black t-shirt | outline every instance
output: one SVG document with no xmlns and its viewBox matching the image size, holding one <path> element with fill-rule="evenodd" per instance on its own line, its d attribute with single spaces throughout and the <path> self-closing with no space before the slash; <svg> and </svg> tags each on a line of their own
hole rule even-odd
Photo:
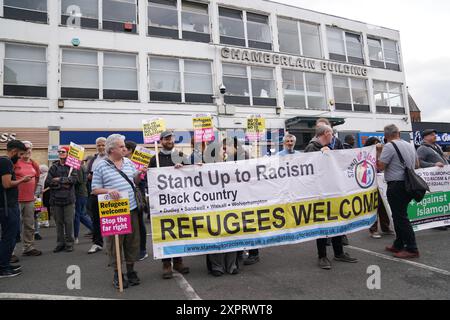
<svg viewBox="0 0 450 320">
<path fill-rule="evenodd" d="M 4 175 L 12 175 L 12 180 L 16 180 L 16 177 L 14 171 L 13 163 L 9 159 L 4 157 L 0 157 L 0 178 L 1 180 Z M 18 203 L 18 187 L 6 189 L 6 195 L 8 207 L 15 207 Z M 5 208 L 4 194 L 4 190 L 2 182 L 0 181 L 0 208 Z"/>
</svg>

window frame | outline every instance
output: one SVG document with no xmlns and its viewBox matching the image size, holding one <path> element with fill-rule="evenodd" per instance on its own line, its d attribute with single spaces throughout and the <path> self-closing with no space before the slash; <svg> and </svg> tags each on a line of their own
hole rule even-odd
<svg viewBox="0 0 450 320">
<path fill-rule="evenodd" d="M 327 32 L 328 53 L 330 61 L 331 60 L 337 61 L 359 65 L 364 65 L 366 64 L 364 44 L 364 39 L 363 34 L 354 31 L 348 30 L 333 26 L 328 25 L 326 26 Z M 332 29 L 337 30 L 341 32 L 343 37 L 339 40 L 343 40 L 344 49 L 345 55 L 345 60 L 338 58 L 343 55 L 341 55 L 330 51 L 328 30 Z M 350 57 L 348 51 L 347 38 L 347 33 L 359 37 L 361 46 L 361 54 L 362 58 L 351 56 Z M 359 61 L 360 58 L 363 61 Z"/>
<path fill-rule="evenodd" d="M 199 59 L 183 57 L 179 57 L 156 55 L 148 54 L 147 58 L 148 64 L 147 72 L 148 86 L 148 93 L 149 103 L 165 103 L 188 104 L 214 104 L 214 80 L 213 76 L 214 72 L 213 67 L 213 60 Z M 177 60 L 178 64 L 178 72 L 180 84 L 180 92 L 153 91 L 151 88 L 151 71 L 168 71 L 163 69 L 151 69 L 151 58 L 164 59 L 170 59 Z M 210 66 L 210 76 L 212 93 L 194 93 L 186 91 L 185 80 L 185 61 L 195 61 L 208 62 Z M 152 91 L 155 98 L 152 99 Z M 192 72 L 188 72 L 188 74 L 195 74 Z M 206 75 L 203 73 L 197 73 L 199 74 Z"/>
<path fill-rule="evenodd" d="M 399 44 L 397 40 L 389 39 L 375 36 L 371 35 L 367 35 L 367 39 L 373 40 L 380 41 L 383 58 L 382 60 L 371 60 L 369 54 L 370 66 L 374 67 L 381 68 L 388 70 L 398 71 L 400 72 L 402 71 L 401 64 L 401 60 Z M 385 41 L 391 41 L 395 43 L 396 55 L 398 62 L 398 64 L 388 63 L 386 58 L 385 45 Z M 376 62 L 384 64 L 382 66 L 377 64 Z M 370 52 L 370 47 L 369 50 Z"/>
<path fill-rule="evenodd" d="M 1 61 L 0 65 L 0 69 L 2 76 L 0 80 L 1 84 L 0 93 L 2 97 L 19 97 L 36 98 L 47 99 L 48 97 L 48 46 L 40 44 L 34 44 L 22 43 L 7 41 L 2 41 L 0 44 Z M 6 74 L 5 69 L 7 60 L 14 61 L 21 61 L 28 62 L 45 64 L 45 72 L 46 86 L 39 86 L 15 84 L 10 84 L 5 81 Z M 14 59 L 8 58 L 6 56 L 6 47 L 8 44 L 25 47 L 35 47 L 39 48 L 44 49 L 44 55 L 45 59 L 44 61 L 38 60 Z M 25 94 L 6 94 L 6 93 L 15 91 L 20 88 L 21 87 L 25 90 Z M 6 88 L 7 85 L 11 88 Z"/>
<path fill-rule="evenodd" d="M 333 96 L 335 108 L 335 111 L 340 112 L 349 112 L 368 113 L 372 113 L 370 102 L 369 89 L 368 84 L 368 80 L 363 78 L 350 77 L 346 76 L 332 75 Z M 346 103 L 341 103 L 336 101 L 335 86 L 335 78 L 339 78 L 346 79 L 350 96 L 351 106 Z M 367 96 L 367 100 L 368 104 L 367 105 L 359 104 L 355 104 L 355 100 L 353 92 L 353 85 L 352 80 L 364 81 L 365 87 L 365 91 Z"/>
<path fill-rule="evenodd" d="M 281 77 L 282 81 L 284 106 L 286 109 L 297 110 L 310 110 L 327 111 L 331 110 L 327 104 L 327 92 L 326 77 L 326 73 L 318 72 L 309 72 L 295 69 L 287 68 L 281 68 Z M 288 71 L 301 74 L 303 82 L 303 90 L 304 94 L 303 96 L 305 108 L 303 108 L 296 106 L 292 107 L 286 105 L 285 98 L 285 92 L 284 84 L 285 82 L 283 76 L 283 71 Z M 315 108 L 309 106 L 309 96 L 310 98 L 308 87 L 307 75 L 317 75 L 321 76 L 323 82 L 324 96 L 323 94 L 324 104 L 325 108 Z"/>
<path fill-rule="evenodd" d="M 28 9 L 9 5 L 5 5 L 4 1 L 1 2 L 2 7 L 1 13 L 2 13 L 1 17 L 7 19 L 30 22 L 34 23 L 49 24 L 49 0 L 43 0 L 46 4 L 46 11 L 41 11 L 33 9 Z M 19 14 L 23 14 L 23 18 L 13 17 Z M 5 10 L 7 15 L 5 17 Z M 6 11 L 5 8 L 9 8 Z"/>
<path fill-rule="evenodd" d="M 278 38 L 279 48 L 279 52 L 292 55 L 296 55 L 313 58 L 319 59 L 323 59 L 323 53 L 324 51 L 322 47 L 322 38 L 320 30 L 320 25 L 312 22 L 286 17 L 281 16 L 277 16 Z M 299 53 L 292 53 L 285 51 L 281 50 L 281 45 L 279 27 L 278 21 L 283 20 L 287 20 L 296 23 L 297 42 L 299 49 Z M 315 56 L 305 55 L 303 40 L 304 40 L 302 30 L 302 24 L 307 24 L 316 27 L 318 32 L 318 41 L 320 53 L 319 56 Z"/>
<path fill-rule="evenodd" d="M 136 52 L 124 52 L 104 50 L 98 50 L 87 48 L 79 48 L 81 49 L 70 47 L 60 47 L 59 54 L 60 54 L 59 63 L 59 83 L 58 87 L 59 91 L 59 98 L 67 100 L 91 100 L 106 101 L 113 100 L 133 102 L 140 102 L 139 65 L 139 54 Z M 64 50 L 89 52 L 92 53 L 96 53 L 97 65 L 96 64 L 98 79 L 98 89 L 63 87 L 63 65 L 69 65 L 93 67 L 93 64 L 69 63 L 63 62 L 63 54 Z M 136 91 L 115 89 L 108 89 L 108 97 L 105 98 L 104 77 L 104 70 L 105 66 L 104 61 L 104 54 L 106 53 L 129 55 L 134 55 L 136 60 L 136 71 L 137 87 Z M 73 96 L 66 96 L 62 93 L 64 88 L 66 89 L 66 92 L 72 92 L 78 89 L 84 89 L 88 90 L 84 96 L 80 95 L 79 97 Z M 96 98 L 91 94 L 96 93 L 92 90 L 98 90 Z M 109 96 L 110 92 L 113 96 Z"/>
<path fill-rule="evenodd" d="M 405 115 L 406 113 L 405 99 L 404 97 L 403 90 L 404 84 L 395 82 L 382 80 L 378 80 L 374 79 L 373 82 L 373 93 L 375 106 L 377 114 L 384 114 L 401 115 Z M 387 94 L 387 102 L 388 106 L 378 106 L 376 102 L 375 95 L 381 91 L 375 89 L 375 83 L 382 83 L 385 91 L 382 92 L 383 94 Z M 401 99 L 402 103 L 402 107 L 393 107 L 391 103 L 391 94 L 397 94 L 391 91 L 391 85 L 394 84 L 400 86 L 400 93 L 399 95 Z M 388 108 L 388 112 L 383 112 L 387 109 Z M 395 113 L 394 110 L 399 110 Z"/>
<path fill-rule="evenodd" d="M 274 44 L 273 33 L 270 14 L 241 8 L 235 8 L 224 5 L 223 6 L 219 4 L 218 7 L 219 13 L 218 17 L 219 25 L 219 43 L 222 45 L 234 45 L 249 48 L 261 50 L 274 51 Z M 230 36 L 222 35 L 220 31 L 220 18 L 221 20 L 220 10 L 221 8 L 227 10 L 231 10 L 240 12 L 242 17 L 243 28 L 244 38 L 238 38 Z M 248 13 L 253 14 L 259 16 L 263 16 L 267 18 L 267 25 L 269 33 L 270 42 L 257 41 L 249 38 L 248 33 L 248 24 L 249 22 L 247 16 Z"/>
</svg>

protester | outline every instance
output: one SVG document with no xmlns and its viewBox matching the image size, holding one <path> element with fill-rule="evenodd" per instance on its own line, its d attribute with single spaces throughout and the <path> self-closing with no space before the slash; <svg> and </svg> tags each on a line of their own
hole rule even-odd
<svg viewBox="0 0 450 320">
<path fill-rule="evenodd" d="M 31 159 L 32 151 L 32 143 L 28 141 L 23 141 L 27 149 L 27 150 L 17 162 L 14 166 L 14 169 L 17 179 L 27 176 L 31 176 L 34 178 L 26 183 L 20 184 L 18 188 L 19 194 L 19 205 L 22 221 L 22 239 L 23 247 L 22 256 L 40 256 L 42 252 L 34 248 L 35 222 L 35 194 L 40 175 L 39 166 L 35 161 Z"/>
<path fill-rule="evenodd" d="M 92 190 L 91 184 L 94 171 L 100 162 L 108 158 L 105 147 L 106 147 L 106 138 L 102 137 L 96 138 L 96 146 L 97 152 L 94 156 L 88 163 L 87 171 L 88 173 L 88 180 L 87 184 L 88 194 L 88 200 L 87 209 L 92 219 L 93 230 L 92 231 L 92 241 L 93 243 L 91 247 L 88 251 L 88 254 L 93 254 L 102 250 L 103 250 L 103 237 L 101 236 L 100 221 L 98 209 L 98 203 L 97 196 L 91 194 Z"/>
<path fill-rule="evenodd" d="M 371 237 L 375 239 L 379 239 L 382 237 L 378 230 L 378 222 L 384 235 L 393 235 L 394 233 L 390 228 L 390 220 L 387 212 L 381 197 L 380 193 L 378 191 L 378 210 L 377 208 L 378 221 L 374 223 L 374 224 L 369 230 Z M 364 147 L 367 147 L 381 143 L 379 139 L 375 137 L 370 137 L 365 143 Z"/>
<path fill-rule="evenodd" d="M 150 162 L 150 168 L 156 168 L 157 164 L 156 157 L 158 157 L 160 167 L 169 167 L 182 168 L 184 163 L 189 163 L 189 160 L 185 158 L 182 152 L 178 151 L 174 148 L 174 136 L 173 132 L 169 131 L 164 131 L 160 136 L 161 149 L 157 156 L 153 157 Z M 173 278 L 172 262 L 173 260 L 173 269 L 177 271 L 182 274 L 186 274 L 190 272 L 189 268 L 184 265 L 181 257 L 177 257 L 172 259 L 162 259 L 163 267 L 163 279 L 169 279 Z M 150 203 L 152 200 L 150 198 Z"/>
<path fill-rule="evenodd" d="M 79 240 L 80 224 L 81 222 L 92 234 L 93 226 L 91 218 L 87 215 L 86 210 L 88 196 L 87 181 L 87 166 L 84 164 L 82 164 L 78 173 L 78 180 L 75 186 L 75 191 L 76 199 L 75 206 L 74 229 L 75 244 L 79 244 Z"/>
<path fill-rule="evenodd" d="M 410 144 L 400 138 L 400 129 L 395 125 L 389 125 L 384 128 L 384 132 L 387 143 L 383 148 L 383 144 L 377 144 L 377 157 L 378 169 L 384 172 L 385 179 L 388 185 L 387 192 L 388 201 L 391 209 L 396 235 L 396 239 L 392 246 L 386 247 L 386 250 L 393 253 L 395 257 L 403 259 L 419 258 L 419 253 L 416 242 L 415 233 L 408 218 L 407 209 L 408 205 L 413 198 L 406 192 L 405 183 L 405 169 L 400 160 L 394 145 L 395 144 L 398 148 L 408 167 L 412 169 L 419 168 L 419 162 L 414 147 Z"/>
<path fill-rule="evenodd" d="M 331 127 L 327 125 L 321 125 L 316 128 L 316 134 L 315 136 L 305 150 L 305 153 L 312 152 L 317 152 L 321 151 L 323 152 L 330 151 L 330 148 L 327 146 L 333 141 L 333 131 Z M 342 238 L 341 236 L 337 236 L 332 238 L 331 242 L 332 242 L 335 258 L 334 256 L 334 260 L 342 262 L 355 263 L 359 260 L 351 257 L 348 253 L 344 253 L 343 249 Z M 319 267 L 326 270 L 331 270 L 331 263 L 327 257 L 326 246 L 327 238 L 317 239 L 317 244 L 319 259 Z"/>
<path fill-rule="evenodd" d="M 353 149 L 355 145 L 355 139 L 353 135 L 346 135 L 344 139 L 343 149 Z"/>
<path fill-rule="evenodd" d="M 43 204 L 45 203 L 44 198 L 46 194 L 49 194 L 49 192 L 46 192 L 44 187 L 48 172 L 49 169 L 47 165 L 40 165 L 39 167 L 40 173 L 39 182 L 38 182 L 35 194 L 36 198 L 40 198 L 42 201 L 43 207 L 40 211 L 49 209 Z M 42 240 L 42 236 L 41 236 L 39 231 L 41 226 L 39 219 L 40 212 L 39 211 L 35 211 L 35 234 L 34 236 L 35 240 Z M 43 225 L 48 228 L 49 226 L 49 221 L 46 221 Z"/>
<path fill-rule="evenodd" d="M 142 261 L 149 257 L 146 248 L 147 232 L 144 220 L 144 215 L 146 212 L 139 212 L 139 219 L 140 241 L 140 248 L 139 261 Z M 136 142 L 128 140 L 129 141 L 125 141 L 125 145 L 127 150 L 126 157 L 130 160 L 137 146 Z M 138 185 L 138 189 L 144 199 L 146 196 L 147 182 L 146 173 L 141 177 L 141 181 Z M 146 208 L 146 211 L 149 209 L 150 208 Z"/>
<path fill-rule="evenodd" d="M 134 268 L 134 264 L 138 260 L 139 254 L 139 215 L 134 191 L 135 185 L 139 184 L 141 173 L 146 171 L 146 167 L 142 171 L 138 171 L 135 167 L 132 161 L 125 157 L 127 150 L 125 144 L 125 137 L 118 134 L 112 134 L 106 140 L 106 152 L 108 155 L 108 159 L 101 161 L 94 170 L 92 182 L 92 194 L 96 196 L 103 194 L 108 194 L 112 199 L 116 200 L 120 199 L 120 192 L 127 192 L 129 199 L 132 233 L 119 236 L 120 250 L 120 254 L 124 256 L 127 272 L 126 278 L 124 277 L 123 287 L 126 288 L 130 285 L 133 286 L 140 284 L 140 280 Z M 119 282 L 118 267 L 116 257 L 115 236 L 111 236 L 107 238 L 107 244 L 110 261 L 110 265 L 114 268 L 113 284 L 115 288 L 119 288 Z M 128 181 L 123 175 L 128 176 Z"/>
<path fill-rule="evenodd" d="M 417 150 L 417 154 L 420 162 L 420 167 L 423 168 L 437 167 L 442 168 L 449 163 L 446 158 L 441 147 L 436 143 L 437 139 L 437 131 L 433 129 L 428 129 L 423 131 L 423 141 L 421 145 Z M 450 227 L 444 226 L 435 228 L 433 229 L 437 230 L 445 231 Z"/>
<path fill-rule="evenodd" d="M 19 230 L 20 220 L 20 215 L 18 193 L 18 185 L 27 183 L 35 178 L 32 176 L 25 176 L 17 181 L 14 169 L 14 165 L 27 150 L 26 146 L 18 140 L 8 141 L 6 150 L 7 152 L 7 157 L 0 157 L 0 175 L 1 179 L 0 188 L 0 224 L 1 228 L 0 249 L 0 278 L 8 278 L 17 276 L 21 274 L 21 266 L 11 264 L 12 255 L 16 242 L 16 237 Z"/>
<path fill-rule="evenodd" d="M 58 148 L 59 161 L 55 161 L 50 168 L 45 183 L 45 188 L 50 187 L 50 210 L 55 220 L 57 231 L 57 245 L 53 252 L 58 253 L 62 251 L 71 252 L 73 251 L 74 239 L 74 226 L 75 204 L 76 199 L 75 194 L 75 185 L 78 180 L 78 174 L 77 170 L 71 170 L 71 168 L 65 164 L 68 156 L 69 147 L 63 146 Z"/>
<path fill-rule="evenodd" d="M 335 136 L 335 132 L 333 129 L 333 134 L 332 139 L 328 146 L 330 150 L 340 150 L 344 149 L 344 147 L 340 139 Z M 316 128 L 322 126 L 328 126 L 332 129 L 332 126 L 329 120 L 324 118 L 321 118 L 316 121 Z M 342 235 L 342 243 L 345 247 L 346 246 L 350 243 L 346 235 Z M 327 239 L 327 246 L 331 246 L 331 239 Z"/>
<path fill-rule="evenodd" d="M 283 145 L 284 149 L 282 151 L 278 153 L 278 155 L 283 156 L 289 155 L 292 154 L 300 154 L 300 152 L 295 150 L 296 140 L 297 142 L 296 136 L 295 136 L 291 134 L 286 134 L 283 139 Z"/>
</svg>

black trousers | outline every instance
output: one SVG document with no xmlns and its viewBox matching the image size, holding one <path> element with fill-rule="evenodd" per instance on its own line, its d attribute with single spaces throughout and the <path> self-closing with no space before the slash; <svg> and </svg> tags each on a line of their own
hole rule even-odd
<svg viewBox="0 0 450 320">
<path fill-rule="evenodd" d="M 93 237 L 92 242 L 97 245 L 103 247 L 103 238 L 101 234 L 100 221 L 99 213 L 98 208 L 98 200 L 97 196 L 93 195 L 89 195 L 88 205 L 88 209 L 90 212 L 92 217 L 93 231 L 92 229 Z"/>
<path fill-rule="evenodd" d="M 343 251 L 342 236 L 332 237 L 332 244 L 335 256 L 343 255 Z M 326 249 L 327 238 L 322 238 L 316 240 L 319 258 L 323 258 L 327 257 L 327 247 Z"/>
<path fill-rule="evenodd" d="M 146 227 L 144 221 L 144 212 L 139 212 L 138 214 L 139 222 L 140 240 L 140 250 L 141 252 L 146 251 L 146 246 L 147 234 Z"/>
<path fill-rule="evenodd" d="M 388 182 L 387 196 L 389 204 L 391 208 L 393 221 L 396 234 L 397 237 L 393 244 L 396 249 L 401 250 L 405 249 L 411 252 L 417 252 L 417 247 L 415 234 L 408 216 L 407 211 L 408 204 L 412 201 L 412 197 L 407 194 L 404 181 L 395 181 L 393 182 Z"/>
</svg>

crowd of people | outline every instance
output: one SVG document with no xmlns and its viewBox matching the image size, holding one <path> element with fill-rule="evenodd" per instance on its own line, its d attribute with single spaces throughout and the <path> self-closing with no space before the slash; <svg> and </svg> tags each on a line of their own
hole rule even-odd
<svg viewBox="0 0 450 320">
<path fill-rule="evenodd" d="M 96 154 L 87 158 L 79 170 L 72 170 L 66 164 L 69 148 L 61 145 L 58 150 L 59 159 L 50 166 L 40 165 L 32 159 L 32 142 L 12 140 L 7 145 L 7 157 L 0 157 L 0 219 L 1 229 L 0 252 L 0 278 L 14 277 L 22 273 L 18 257 L 14 253 L 20 240 L 22 242 L 22 256 L 39 256 L 43 254 L 34 244 L 41 238 L 35 207 L 35 199 L 40 197 L 54 220 L 56 228 L 56 246 L 53 253 L 72 252 L 79 241 L 81 223 L 88 229 L 87 236 L 92 238 L 92 245 L 87 254 L 94 254 L 106 248 L 110 258 L 109 264 L 113 270 L 113 286 L 119 288 L 119 277 L 114 242 L 111 237 L 103 239 L 101 232 L 97 195 L 109 194 L 112 199 L 119 199 L 121 191 L 129 195 L 130 202 L 132 234 L 119 236 L 126 272 L 123 276 L 124 288 L 140 284 L 140 280 L 134 268 L 136 262 L 148 257 L 146 246 L 147 234 L 145 220 L 150 218 L 148 200 L 144 208 L 138 207 L 137 192 L 145 198 L 147 186 L 147 167 L 138 169 L 130 159 L 137 145 L 132 141 L 126 141 L 124 135 L 114 134 L 107 138 L 99 137 L 96 141 Z M 393 253 L 396 258 L 409 259 L 420 257 L 413 229 L 407 215 L 407 207 L 412 198 L 405 190 L 405 172 L 396 150 L 401 153 L 408 167 L 413 168 L 442 167 L 450 163 L 436 142 L 436 130 L 425 130 L 422 146 L 416 151 L 413 145 L 401 139 L 398 127 L 390 125 L 384 129 L 385 142 L 374 137 L 367 140 L 365 146 L 376 145 L 378 170 L 383 173 L 388 186 L 387 195 L 392 214 L 394 232 L 386 209 L 380 199 L 378 211 L 378 221 L 370 229 L 370 236 L 377 240 L 383 235 L 396 235 L 395 242 L 385 250 Z M 165 131 L 160 136 L 160 152 L 150 160 L 149 168 L 170 167 L 181 168 L 188 165 L 246 160 L 252 158 L 237 138 L 227 139 L 210 143 L 191 143 L 192 153 L 187 155 L 176 149 L 173 131 Z M 238 275 L 241 261 L 245 266 L 260 262 L 259 249 L 246 251 L 206 255 L 206 265 L 209 273 L 216 277 L 226 274 Z M 355 148 L 355 139 L 352 135 L 346 136 L 343 144 L 336 136 L 328 119 L 319 119 L 316 124 L 316 134 L 303 152 L 330 152 L 341 149 Z M 357 259 L 345 252 L 344 247 L 349 242 L 346 236 L 317 239 L 318 265 L 321 269 L 329 270 L 333 267 L 327 256 L 327 245 L 332 246 L 335 262 L 358 263 Z M 181 257 L 162 260 L 162 277 L 170 280 L 173 276 L 173 270 L 185 275 L 191 271 Z M 296 137 L 288 133 L 283 138 L 283 150 L 277 154 L 281 157 L 299 153 L 296 149 Z M 378 223 L 382 232 L 378 233 Z"/>
</svg>

